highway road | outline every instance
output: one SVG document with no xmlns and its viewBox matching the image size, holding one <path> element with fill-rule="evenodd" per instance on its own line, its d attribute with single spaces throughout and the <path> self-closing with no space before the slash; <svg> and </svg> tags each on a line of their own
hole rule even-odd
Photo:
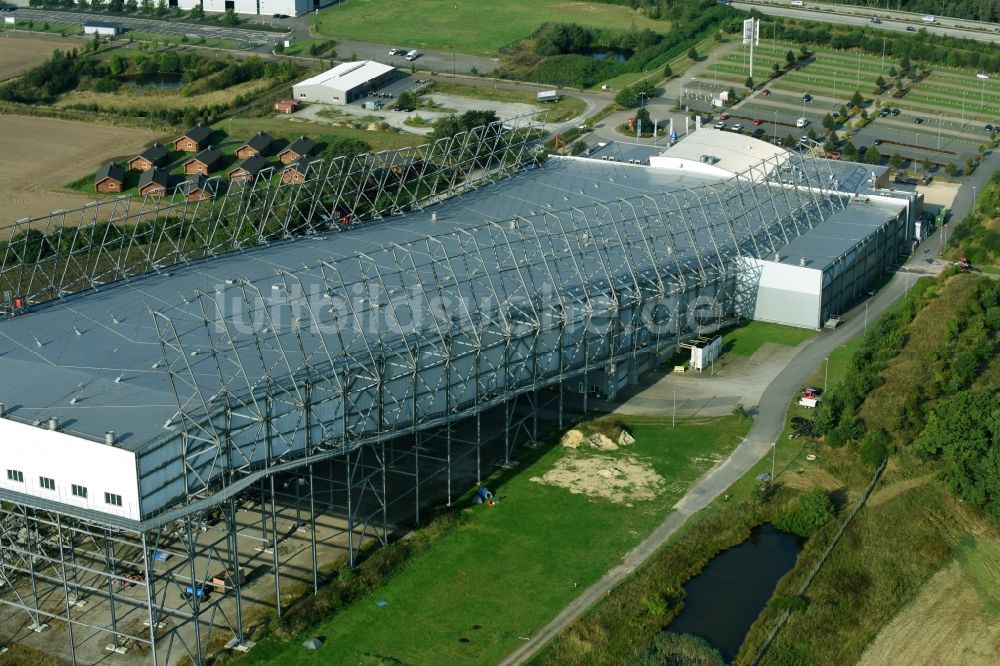
<svg viewBox="0 0 1000 666">
<path fill-rule="evenodd" d="M 763 14 L 847 25 L 865 26 L 895 31 L 905 31 L 907 26 L 925 29 L 928 33 L 989 42 L 1000 40 L 1000 26 L 968 20 L 938 17 L 934 24 L 923 23 L 921 14 L 855 6 L 823 4 L 806 1 L 804 7 L 793 7 L 788 1 L 764 2 L 734 2 L 733 7 L 748 11 L 754 8 Z M 872 17 L 878 17 L 882 22 L 878 24 L 871 24 Z"/>
</svg>

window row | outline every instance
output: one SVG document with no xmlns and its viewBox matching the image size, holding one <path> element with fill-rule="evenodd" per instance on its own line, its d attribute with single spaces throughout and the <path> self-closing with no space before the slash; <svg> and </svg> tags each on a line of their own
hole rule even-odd
<svg viewBox="0 0 1000 666">
<path fill-rule="evenodd" d="M 119 507 L 123 506 L 123 501 L 121 495 L 112 493 L 104 492 L 104 500 L 106 504 Z M 71 484 L 71 491 L 73 496 L 85 499 L 89 496 L 87 487 L 75 484 Z M 54 491 L 56 488 L 55 480 L 49 477 L 39 476 L 39 484 L 43 489 Z M 24 479 L 23 472 L 19 470 L 7 469 L 7 479 L 14 482 L 23 483 Z"/>
</svg>

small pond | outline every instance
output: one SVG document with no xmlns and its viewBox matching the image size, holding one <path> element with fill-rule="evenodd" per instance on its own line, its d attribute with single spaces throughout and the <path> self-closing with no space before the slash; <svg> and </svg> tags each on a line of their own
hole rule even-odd
<svg viewBox="0 0 1000 666">
<path fill-rule="evenodd" d="M 632 51 L 624 49 L 602 49 L 590 51 L 587 55 L 596 60 L 603 61 L 607 60 L 620 63 L 624 63 L 633 55 Z"/>
<path fill-rule="evenodd" d="M 711 560 L 702 572 L 693 578 L 684 586 L 686 594 L 684 609 L 665 630 L 675 633 L 690 634 L 702 638 L 719 650 L 726 662 L 730 662 L 736 655 L 749 629 L 770 598 L 779 579 L 791 569 L 802 546 L 800 537 L 778 530 L 768 523 L 754 530 L 751 537 L 741 544 L 719 554 Z"/>
<path fill-rule="evenodd" d="M 148 74 L 140 74 L 124 77 L 120 80 L 122 84 L 132 87 L 143 88 L 175 89 L 180 88 L 183 84 L 181 73 L 175 73 L 160 72 Z"/>
</svg>

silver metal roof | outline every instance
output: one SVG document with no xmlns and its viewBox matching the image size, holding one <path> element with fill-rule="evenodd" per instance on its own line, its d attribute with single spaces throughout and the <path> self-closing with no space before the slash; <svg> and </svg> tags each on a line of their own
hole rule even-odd
<svg viewBox="0 0 1000 666">
<path fill-rule="evenodd" d="M 108 429 L 118 432 L 118 445 L 133 451 L 172 435 L 165 428 L 187 404 L 228 389 L 237 381 L 249 387 L 296 374 L 282 348 L 301 344 L 294 311 L 286 312 L 270 333 L 276 345 L 261 352 L 250 368 L 222 345 L 205 302 L 247 301 L 247 288 L 265 299 L 274 290 L 280 308 L 294 310 L 296 299 L 287 294 L 291 282 L 306 292 L 329 293 L 331 270 L 349 294 L 327 294 L 363 300 L 370 271 L 393 273 L 381 281 L 399 290 L 446 288 L 475 298 L 477 282 L 491 280 L 498 293 L 510 295 L 526 283 L 555 282 L 554 287 L 566 293 L 633 281 L 646 272 L 662 272 L 665 281 L 681 281 L 707 271 L 706 262 L 721 267 L 737 254 L 767 255 L 834 212 L 844 202 L 805 191 L 753 184 L 735 179 L 724 181 L 656 169 L 589 160 L 552 159 L 543 166 L 412 213 L 345 232 L 301 238 L 182 265 L 37 307 L 30 313 L 0 322 L 0 398 L 13 418 L 40 422 L 57 415 L 64 431 L 99 440 Z M 591 237 L 594 220 L 612 221 L 625 214 L 649 225 L 657 247 L 647 249 L 649 260 L 601 256 L 600 239 Z M 386 314 L 386 303 L 354 307 L 351 330 L 314 339 L 328 357 L 365 347 L 372 339 L 365 322 Z M 164 338 L 180 340 L 190 368 L 190 385 L 173 385 L 165 370 Z M 612 243 L 625 248 L 650 241 L 648 236 L 621 237 Z M 244 338 L 227 340 L 232 351 L 258 342 L 253 331 Z M 405 251 L 412 269 L 399 273 L 398 255 Z M 455 258 L 477 251 L 476 266 Z M 165 332 L 157 317 L 170 322 L 171 331 Z"/>
</svg>

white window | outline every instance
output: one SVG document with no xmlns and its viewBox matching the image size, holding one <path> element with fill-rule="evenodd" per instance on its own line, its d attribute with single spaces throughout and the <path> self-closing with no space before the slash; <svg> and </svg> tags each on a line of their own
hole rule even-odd
<svg viewBox="0 0 1000 666">
<path fill-rule="evenodd" d="M 22 472 L 18 470 L 8 469 L 7 472 L 7 480 L 14 481 L 20 483 L 24 481 Z"/>
<path fill-rule="evenodd" d="M 39 479 L 40 486 L 44 489 L 49 490 L 55 490 L 55 483 L 53 479 L 44 476 L 40 476 Z"/>
<path fill-rule="evenodd" d="M 86 499 L 88 494 L 87 488 L 76 484 L 71 484 L 72 495 L 74 496 Z"/>
<path fill-rule="evenodd" d="M 121 507 L 122 505 L 122 497 L 119 495 L 106 492 L 104 494 L 106 504 Z"/>
</svg>

